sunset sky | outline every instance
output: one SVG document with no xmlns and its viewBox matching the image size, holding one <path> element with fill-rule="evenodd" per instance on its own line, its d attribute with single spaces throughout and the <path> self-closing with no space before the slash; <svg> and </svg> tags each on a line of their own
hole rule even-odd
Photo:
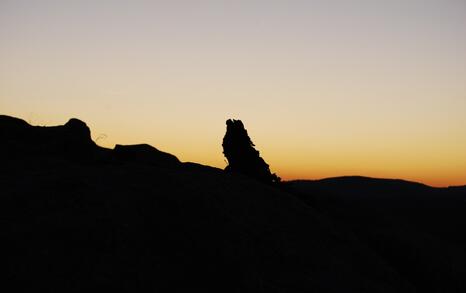
<svg viewBox="0 0 466 293">
<path fill-rule="evenodd" d="M 462 0 L 316 0 L 154 1 L 102 1 L 0 0 L 0 113 L 24 119 L 34 125 L 62 125 L 73 116 L 87 122 L 98 145 L 112 147 L 116 144 L 148 143 L 181 159 L 225 168 L 221 145 L 227 118 L 242 119 L 258 150 L 274 171 L 284 179 L 311 179 L 347 175 L 398 178 L 422 182 L 433 186 L 466 185 L 466 1 Z"/>
</svg>

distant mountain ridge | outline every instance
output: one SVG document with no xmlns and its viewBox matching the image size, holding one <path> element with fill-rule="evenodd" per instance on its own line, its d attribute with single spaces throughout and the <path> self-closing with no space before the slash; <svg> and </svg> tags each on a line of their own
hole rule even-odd
<svg viewBox="0 0 466 293">
<path fill-rule="evenodd" d="M 385 186 L 393 186 L 398 185 L 399 187 L 406 186 L 404 187 L 412 186 L 414 189 L 414 186 L 431 188 L 435 189 L 456 188 L 466 188 L 466 185 L 451 186 L 445 187 L 436 187 L 426 184 L 418 182 L 401 179 L 397 179 L 381 178 L 364 176 L 356 175 L 351 176 L 345 176 L 331 177 L 320 179 L 312 180 L 308 179 L 304 179 L 290 180 L 296 182 L 318 182 L 322 183 L 326 182 L 329 184 L 341 184 L 362 185 L 367 184 Z"/>
<path fill-rule="evenodd" d="M 353 199 L 381 200 L 385 197 L 392 199 L 397 198 L 403 195 L 411 197 L 419 196 L 419 199 L 427 199 L 431 196 L 436 196 L 440 194 L 447 196 L 466 194 L 466 186 L 432 187 L 422 183 L 415 182 L 398 179 L 389 179 L 375 178 L 360 176 L 344 176 L 314 180 L 294 180 L 286 182 L 288 186 L 293 186 L 294 191 L 308 193 L 312 191 L 319 193 L 323 192 L 327 194 L 326 196 L 336 196 L 340 195 L 349 196 Z"/>
</svg>

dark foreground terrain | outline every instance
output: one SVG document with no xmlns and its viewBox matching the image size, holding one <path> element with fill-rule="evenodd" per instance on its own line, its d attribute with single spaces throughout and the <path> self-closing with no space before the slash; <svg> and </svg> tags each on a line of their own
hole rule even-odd
<svg viewBox="0 0 466 293">
<path fill-rule="evenodd" d="M 4 272 L 0 286 L 1 292 L 85 292 L 93 290 L 143 292 L 466 292 L 465 248 L 466 244 L 466 188 L 437 189 L 409 182 L 350 177 L 315 181 L 296 181 L 274 186 L 266 185 L 243 176 L 226 173 L 222 170 L 191 163 L 182 163 L 175 157 L 147 145 L 119 146 L 112 150 L 98 147 L 91 139 L 90 131 L 83 122 L 73 119 L 63 126 L 51 127 L 34 127 L 16 118 L 0 116 L 0 217 L 1 265 Z"/>
</svg>

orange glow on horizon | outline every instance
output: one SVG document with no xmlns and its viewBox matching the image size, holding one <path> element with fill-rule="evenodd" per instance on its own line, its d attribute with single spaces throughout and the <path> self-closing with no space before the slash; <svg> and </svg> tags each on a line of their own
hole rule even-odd
<svg viewBox="0 0 466 293">
<path fill-rule="evenodd" d="M 177 156 L 183 161 L 192 161 L 221 168 L 225 167 L 221 144 L 225 131 L 225 120 L 231 118 L 241 119 L 256 147 L 273 172 L 285 179 L 313 179 L 349 175 L 405 179 L 435 186 L 466 185 L 466 30 L 466 6 L 464 1 L 407 1 L 402 0 L 382 1 L 282 1 L 251 0 L 225 1 L 74 1 L 72 5 L 66 1 L 1 1 L 0 9 L 0 113 L 24 119 L 34 125 L 61 125 L 73 117 L 86 121 L 99 145 L 112 148 L 116 144 L 146 143 Z"/>
</svg>

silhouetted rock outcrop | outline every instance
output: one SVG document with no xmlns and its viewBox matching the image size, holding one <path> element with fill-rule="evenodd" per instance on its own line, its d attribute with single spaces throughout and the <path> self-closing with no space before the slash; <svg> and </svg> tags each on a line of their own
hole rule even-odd
<svg viewBox="0 0 466 293">
<path fill-rule="evenodd" d="M 279 182 L 281 180 L 277 175 L 270 172 L 269 165 L 260 157 L 260 153 L 253 147 L 255 146 L 251 140 L 241 120 L 236 120 L 230 119 L 226 121 L 227 129 L 222 144 L 223 148 L 223 152 L 229 163 L 225 170 L 228 172 L 236 172 L 241 173 L 267 183 Z"/>
<path fill-rule="evenodd" d="M 90 130 L 85 123 L 75 118 L 71 119 L 63 126 L 44 127 L 38 126 L 32 126 L 20 119 L 2 115 L 0 117 L 0 136 L 3 140 L 0 148 L 11 155 L 17 154 L 22 155 L 26 153 L 44 154 L 45 153 L 53 153 L 76 158 L 83 158 L 92 156 L 97 147 L 91 138 Z"/>
</svg>

